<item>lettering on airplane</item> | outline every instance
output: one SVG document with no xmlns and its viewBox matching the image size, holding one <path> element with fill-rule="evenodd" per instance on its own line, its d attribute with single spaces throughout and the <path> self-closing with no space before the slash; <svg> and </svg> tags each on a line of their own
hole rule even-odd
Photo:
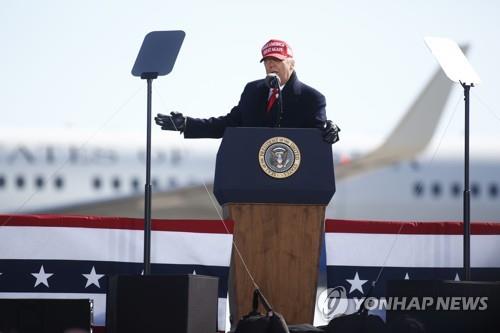
<svg viewBox="0 0 500 333">
<path fill-rule="evenodd" d="M 63 163 L 67 163 L 71 165 L 114 165 L 124 159 L 131 158 L 132 162 L 145 163 L 145 150 L 138 150 L 135 154 L 132 150 L 128 153 L 117 149 L 97 147 L 86 147 L 82 148 L 75 146 L 68 146 L 62 147 L 49 145 L 45 146 L 37 146 L 17 145 L 10 147 L 6 147 L 0 144 L 0 164 L 12 165 L 20 165 L 24 164 L 31 165 L 53 165 Z M 181 163 L 183 155 L 177 148 L 170 151 L 152 151 L 152 162 L 156 164 L 166 164 L 177 165 Z"/>
<path fill-rule="evenodd" d="M 160 151 L 152 152 L 152 154 L 151 158 L 153 163 L 160 164 L 165 163 L 169 163 L 173 165 L 178 165 L 182 160 L 182 155 L 180 151 L 181 150 L 174 149 L 172 150 L 171 150 L 169 155 L 166 151 Z M 144 150 L 140 150 L 137 154 L 139 161 L 144 162 L 145 162 L 146 158 L 146 153 Z"/>
</svg>

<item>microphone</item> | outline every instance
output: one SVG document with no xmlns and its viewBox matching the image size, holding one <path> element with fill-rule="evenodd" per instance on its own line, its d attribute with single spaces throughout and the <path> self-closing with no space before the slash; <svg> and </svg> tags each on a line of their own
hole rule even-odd
<svg viewBox="0 0 500 333">
<path fill-rule="evenodd" d="M 265 81 L 266 85 L 270 88 L 279 88 L 281 83 L 280 80 L 279 76 L 275 73 L 270 73 L 266 75 Z"/>
</svg>

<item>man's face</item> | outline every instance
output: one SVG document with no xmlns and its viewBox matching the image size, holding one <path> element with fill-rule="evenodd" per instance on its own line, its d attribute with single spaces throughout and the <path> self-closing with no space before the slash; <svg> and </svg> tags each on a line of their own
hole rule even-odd
<svg viewBox="0 0 500 333">
<path fill-rule="evenodd" d="M 272 57 L 266 57 L 263 61 L 265 66 L 266 74 L 274 73 L 278 75 L 280 79 L 282 85 L 284 85 L 288 80 L 293 72 L 294 68 L 294 60 L 291 58 L 289 58 L 282 60 Z"/>
</svg>

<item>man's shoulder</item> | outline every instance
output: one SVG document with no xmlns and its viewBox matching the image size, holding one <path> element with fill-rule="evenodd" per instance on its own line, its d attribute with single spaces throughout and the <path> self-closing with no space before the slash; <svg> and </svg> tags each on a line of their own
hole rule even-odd
<svg viewBox="0 0 500 333">
<path fill-rule="evenodd" d="M 324 95 L 316 89 L 309 85 L 298 80 L 296 80 L 294 85 L 295 87 L 294 91 L 298 94 L 312 96 L 320 98 L 324 98 Z"/>
<path fill-rule="evenodd" d="M 247 83 L 245 87 L 245 89 L 258 89 L 263 87 L 264 85 L 265 87 L 265 80 L 263 79 L 258 79 L 260 80 L 255 80 Z"/>
</svg>

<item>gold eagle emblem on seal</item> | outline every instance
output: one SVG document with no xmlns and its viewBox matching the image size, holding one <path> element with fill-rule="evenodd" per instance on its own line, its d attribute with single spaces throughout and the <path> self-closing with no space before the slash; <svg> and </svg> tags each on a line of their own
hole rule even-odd
<svg viewBox="0 0 500 333">
<path fill-rule="evenodd" d="M 281 179 L 289 177 L 297 171 L 300 165 L 301 159 L 301 154 L 297 145 L 291 140 L 285 137 L 273 137 L 264 142 L 259 151 L 258 157 L 260 166 L 266 174 L 274 178 Z"/>
</svg>

